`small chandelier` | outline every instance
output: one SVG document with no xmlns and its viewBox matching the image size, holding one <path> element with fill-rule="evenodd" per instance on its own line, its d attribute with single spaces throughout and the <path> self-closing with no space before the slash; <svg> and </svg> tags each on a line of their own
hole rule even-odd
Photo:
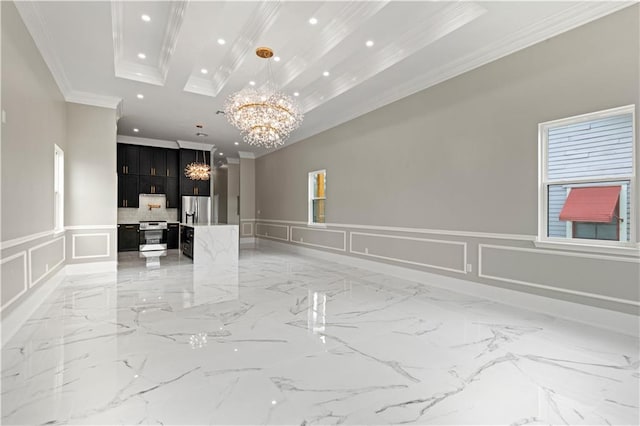
<svg viewBox="0 0 640 426">
<path fill-rule="evenodd" d="M 244 141 L 253 146 L 259 146 L 267 148 L 282 146 L 291 133 L 301 125 L 303 118 L 303 114 L 294 99 L 289 96 L 277 91 L 267 82 L 263 88 L 257 89 L 248 88 L 231 95 L 226 101 L 224 109 L 225 115 L 230 123 L 241 131 Z M 270 59 L 274 54 L 273 50 L 267 47 L 260 47 L 255 50 L 257 56 L 264 59 Z M 271 77 L 271 67 L 268 61 L 268 73 Z"/>
<path fill-rule="evenodd" d="M 198 162 L 198 155 L 196 150 L 196 161 L 191 163 L 186 166 L 184 171 L 187 178 L 194 180 L 201 180 L 205 181 L 210 179 L 211 168 L 206 162 L 206 156 L 203 150 L 203 156 L 204 160 L 202 163 Z"/>
</svg>

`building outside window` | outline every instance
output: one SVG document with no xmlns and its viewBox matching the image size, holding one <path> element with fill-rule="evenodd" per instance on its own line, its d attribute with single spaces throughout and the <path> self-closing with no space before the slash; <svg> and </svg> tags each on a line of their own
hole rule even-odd
<svg viewBox="0 0 640 426">
<path fill-rule="evenodd" d="M 309 173 L 308 184 L 309 197 L 308 220 L 308 224 L 325 224 L 326 190 L 326 170 L 320 170 Z"/>
<path fill-rule="evenodd" d="M 64 231 L 64 152 L 59 146 L 54 144 L 54 231 L 59 232 Z"/>
<path fill-rule="evenodd" d="M 635 144 L 635 105 L 623 107 L 539 124 L 540 150 L 539 241 L 561 241 L 597 245 L 630 246 L 634 241 L 636 225 L 633 221 L 637 200 L 633 199 L 636 193 Z"/>
</svg>

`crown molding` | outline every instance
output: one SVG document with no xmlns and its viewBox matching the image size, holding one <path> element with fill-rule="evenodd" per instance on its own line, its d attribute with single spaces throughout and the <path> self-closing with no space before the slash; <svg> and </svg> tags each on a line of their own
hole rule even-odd
<svg viewBox="0 0 640 426">
<path fill-rule="evenodd" d="M 240 164 L 240 159 L 238 158 L 234 158 L 228 157 L 227 160 L 227 164 Z"/>
<path fill-rule="evenodd" d="M 147 146 L 160 147 L 172 149 L 179 149 L 178 143 L 175 141 L 157 139 L 136 137 L 132 136 L 124 135 L 117 135 L 117 142 L 127 144 Z"/>
<path fill-rule="evenodd" d="M 188 141 L 180 140 L 176 141 L 180 148 L 184 149 L 205 150 L 213 152 L 217 149 L 214 144 L 210 144 L 199 142 Z"/>
<path fill-rule="evenodd" d="M 113 109 L 119 110 L 121 114 L 121 105 L 122 99 L 117 97 L 95 94 L 87 92 L 76 91 L 74 90 L 69 93 L 65 96 L 65 100 L 69 102 L 82 104 Z"/>
<path fill-rule="evenodd" d="M 252 152 L 238 151 L 238 156 L 239 154 L 240 159 L 254 159 L 256 158 L 256 154 Z"/>
</svg>

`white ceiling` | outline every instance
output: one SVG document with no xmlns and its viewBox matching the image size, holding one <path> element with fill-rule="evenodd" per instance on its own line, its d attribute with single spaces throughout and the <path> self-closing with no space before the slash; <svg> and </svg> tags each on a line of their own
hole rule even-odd
<svg viewBox="0 0 640 426">
<path fill-rule="evenodd" d="M 118 125 L 118 134 L 156 139 L 202 142 L 215 145 L 223 157 L 238 157 L 237 151 L 254 152 L 258 157 L 267 151 L 244 144 L 238 131 L 215 111 L 221 110 L 228 95 L 247 86 L 249 81 L 265 82 L 265 60 L 255 57 L 255 47 L 269 45 L 282 60 L 272 63 L 273 76 L 281 90 L 290 94 L 297 92 L 306 118 L 287 143 L 293 143 L 486 63 L 627 6 L 634 2 L 561 2 L 557 1 L 499 2 L 300 1 L 268 2 L 222 1 L 66 2 L 17 2 L 18 9 L 67 101 L 119 108 L 121 116 Z M 207 137 L 197 137 L 195 124 L 202 124 Z M 143 13 L 152 17 L 149 23 L 141 19 Z M 319 20 L 315 26 L 308 23 L 311 16 Z M 375 41 L 372 47 L 365 47 L 366 40 Z M 146 59 L 137 58 L 142 51 Z"/>
</svg>

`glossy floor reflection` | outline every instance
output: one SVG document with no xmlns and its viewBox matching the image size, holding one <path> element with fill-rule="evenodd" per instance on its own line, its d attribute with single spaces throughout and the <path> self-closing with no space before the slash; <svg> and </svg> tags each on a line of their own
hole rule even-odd
<svg viewBox="0 0 640 426">
<path fill-rule="evenodd" d="M 68 277 L 2 352 L 2 424 L 392 424 L 639 424 L 639 339 L 447 291 L 361 269 L 272 250 L 243 250 L 238 268 L 198 268 L 174 251 L 149 263 L 133 254 L 121 255 L 119 273 Z"/>
</svg>

